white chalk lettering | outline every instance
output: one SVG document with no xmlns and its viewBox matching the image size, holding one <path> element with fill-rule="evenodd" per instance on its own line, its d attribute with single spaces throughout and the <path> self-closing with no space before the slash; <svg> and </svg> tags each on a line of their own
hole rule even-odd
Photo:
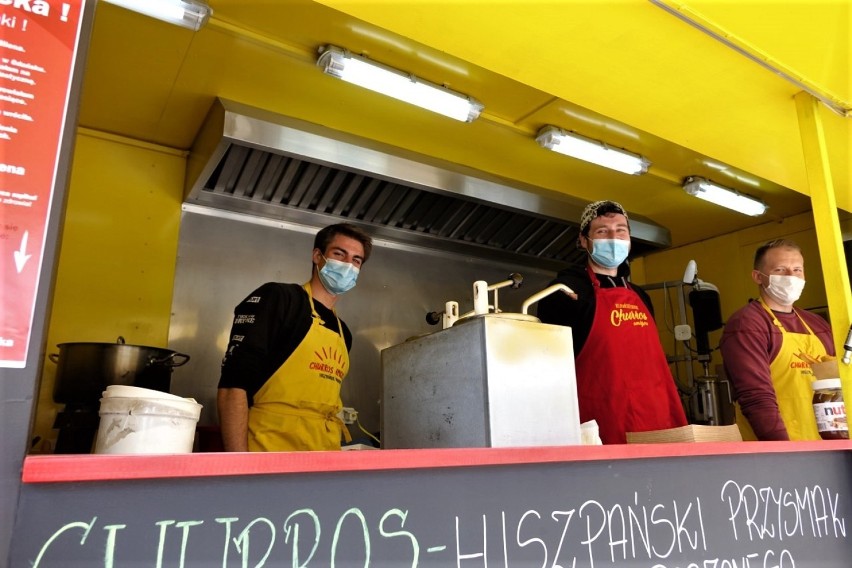
<svg viewBox="0 0 852 568">
<path fill-rule="evenodd" d="M 366 519 L 360 509 L 356 508 L 350 508 L 339 519 L 333 536 L 331 554 L 331 568 L 336 567 L 336 559 L 338 548 L 338 543 L 344 520 L 349 516 L 353 516 L 359 521 L 361 526 L 364 546 L 364 568 L 370 567 L 371 547 L 368 525 Z M 347 566 L 351 565 L 352 556 L 347 553 L 344 564 Z"/>
<path fill-rule="evenodd" d="M 222 564 L 223 568 L 227 565 L 228 551 L 231 540 L 231 525 L 240 519 L 236 517 L 226 517 L 222 518 L 217 518 L 213 521 L 225 525 L 225 535 L 222 560 Z"/>
<path fill-rule="evenodd" d="M 387 531 L 385 528 L 385 521 L 392 516 L 400 518 L 400 528 L 404 527 L 408 512 L 397 509 L 390 509 L 380 518 L 379 529 L 380 535 L 386 538 L 405 537 L 410 540 L 412 549 L 412 560 L 411 567 L 414 568 L 418 565 L 420 547 L 417 539 L 411 532 L 402 530 L 396 531 Z"/>
<path fill-rule="evenodd" d="M 108 532 L 106 548 L 104 557 L 105 561 L 104 562 L 105 568 L 112 568 L 114 564 L 114 559 L 116 539 L 116 531 L 119 529 L 124 529 L 128 525 L 122 524 L 120 525 L 108 525 L 103 528 Z"/>
<path fill-rule="evenodd" d="M 560 515 L 566 517 L 565 521 L 556 550 L 554 554 L 552 568 L 556 568 L 558 559 L 559 559 L 571 519 L 574 513 L 574 509 L 569 511 L 555 511 L 551 513 L 551 518 L 558 523 Z M 576 566 L 576 557 L 572 561 L 572 566 Z"/>
<path fill-rule="evenodd" d="M 547 563 L 547 547 L 545 543 L 541 538 L 535 537 L 531 537 L 525 540 L 521 540 L 522 525 L 528 516 L 535 516 L 536 519 L 540 520 L 541 516 L 536 510 L 528 510 L 522 515 L 517 527 L 516 536 L 516 543 L 522 548 L 529 546 L 533 544 L 538 544 L 542 549 L 543 558 L 541 565 L 543 568 Z M 533 530 L 533 534 L 539 534 L 539 533 Z"/>
<path fill-rule="evenodd" d="M 74 522 L 66 524 L 55 532 L 50 537 L 41 548 L 32 567 L 34 568 L 38 568 L 43 557 L 55 540 L 65 532 L 69 530 L 80 528 L 84 529 L 80 542 L 81 546 L 85 544 L 90 532 L 94 525 L 98 517 L 93 517 L 90 523 L 78 522 Z"/>
<path fill-rule="evenodd" d="M 320 542 L 321 528 L 320 520 L 317 514 L 311 509 L 301 509 L 294 512 L 287 517 L 284 523 L 285 537 L 285 543 L 290 543 L 291 530 L 293 535 L 292 564 L 293 568 L 306 568 L 307 564 L 314 556 L 317 551 Z M 300 528 L 301 524 L 293 520 L 300 515 L 306 515 L 313 521 L 314 537 L 313 545 L 304 563 L 300 561 L 299 548 Z"/>
<path fill-rule="evenodd" d="M 831 490 L 818 485 L 791 490 L 780 488 L 762 487 L 758 488 L 750 484 L 741 485 L 735 481 L 729 480 L 723 485 L 720 496 L 722 502 L 727 504 L 728 517 L 735 541 L 746 537 L 749 541 L 762 540 L 783 540 L 797 534 L 801 536 L 846 538 L 845 519 L 838 515 L 838 503 L 839 495 Z"/>
<path fill-rule="evenodd" d="M 25 565 L 41 568 L 57 565 L 74 564 L 117 568 L 124 565 L 144 565 L 158 568 L 197 565 L 254 568 L 270 565 L 309 568 L 320 566 L 419 566 L 423 564 L 461 568 L 509 568 L 521 566 L 548 568 L 609 568 L 620 566 L 659 568 L 793 568 L 841 554 L 848 548 L 844 515 L 850 514 L 848 499 L 827 485 L 815 484 L 791 488 L 722 478 L 710 492 L 715 498 L 703 501 L 700 494 L 677 500 L 664 492 L 654 495 L 650 486 L 640 491 L 613 491 L 611 499 L 576 498 L 568 491 L 547 496 L 560 505 L 552 508 L 541 506 L 548 501 L 534 497 L 537 506 L 522 507 L 524 493 L 512 497 L 512 509 L 495 508 L 484 498 L 471 500 L 458 515 L 449 510 L 442 518 L 437 507 L 423 513 L 415 509 L 388 507 L 377 512 L 373 501 L 369 508 L 324 506 L 335 514 L 307 508 L 277 512 L 278 500 L 266 508 L 257 499 L 250 504 L 259 512 L 269 508 L 275 512 L 244 519 L 224 514 L 207 523 L 203 518 L 180 520 L 147 516 L 124 523 L 122 518 L 92 516 L 91 521 L 55 521 L 61 527 L 44 531 L 47 540 L 32 542 Z M 187 514 L 185 506 L 176 504 L 173 508 Z M 487 512 L 476 508 L 486 502 Z"/>
<path fill-rule="evenodd" d="M 487 527 L 486 516 L 482 514 L 482 551 L 464 554 L 461 551 L 461 542 L 459 528 L 459 517 L 455 516 L 456 557 L 457 566 L 460 566 L 462 559 L 483 558 L 483 565 L 487 567 Z"/>
<path fill-rule="evenodd" d="M 248 566 L 250 551 L 250 536 L 252 527 L 258 523 L 263 523 L 269 530 L 270 536 L 269 536 L 267 548 L 263 556 L 255 566 L 263 566 L 273 549 L 276 537 L 276 530 L 273 522 L 265 518 L 257 518 L 247 525 L 234 541 L 234 544 L 238 552 L 242 553 L 242 566 Z"/>
</svg>

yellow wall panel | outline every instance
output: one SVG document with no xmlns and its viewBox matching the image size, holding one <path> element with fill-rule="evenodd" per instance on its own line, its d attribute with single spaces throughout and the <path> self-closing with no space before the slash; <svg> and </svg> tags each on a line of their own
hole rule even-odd
<svg viewBox="0 0 852 568">
<path fill-rule="evenodd" d="M 122 335 L 128 344 L 167 347 L 185 164 L 183 155 L 80 133 L 77 138 L 47 340 L 47 354 L 59 352 L 55 345 L 65 342 L 113 342 Z M 34 431 L 43 441 L 56 439 L 52 427 L 57 407 L 52 400 L 56 364 L 45 359 Z"/>
<path fill-rule="evenodd" d="M 802 248 L 805 264 L 806 286 L 797 306 L 831 316 L 826 311 L 826 282 L 831 282 L 823 276 L 813 217 L 809 214 L 805 214 L 786 219 L 781 223 L 769 223 L 698 243 L 668 250 L 646 257 L 643 263 L 644 279 L 633 278 L 637 283 L 644 284 L 680 280 L 688 260 L 697 260 L 699 278 L 715 285 L 719 288 L 723 321 L 727 320 L 733 313 L 758 295 L 758 289 L 750 278 L 755 250 L 767 241 L 779 238 L 788 238 L 797 242 Z M 668 354 L 674 342 L 673 333 L 666 319 L 678 314 L 672 312 L 671 303 L 667 314 L 664 308 L 664 299 L 662 291 L 651 291 L 662 343 Z M 710 347 L 717 347 L 722 330 L 710 333 Z M 852 230 L 852 220 L 841 221 L 841 229 L 846 235 Z M 718 352 L 713 352 L 711 362 L 713 366 L 722 362 Z M 691 311 L 687 304 L 687 317 L 692 326 Z M 676 302 L 676 295 L 672 292 L 668 301 Z"/>
</svg>

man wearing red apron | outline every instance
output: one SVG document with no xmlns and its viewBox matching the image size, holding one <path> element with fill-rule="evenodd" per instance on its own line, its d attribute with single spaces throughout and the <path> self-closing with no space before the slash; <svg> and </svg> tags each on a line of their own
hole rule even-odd
<svg viewBox="0 0 852 568">
<path fill-rule="evenodd" d="M 581 219 L 578 245 L 588 253 L 587 265 L 583 267 L 571 267 L 560 272 L 553 283 L 564 283 L 576 293 L 572 296 L 554 294 L 543 299 L 539 304 L 538 315 L 542 322 L 570 326 L 575 349 L 578 398 L 581 422 L 597 421 L 602 443 L 626 443 L 626 433 L 672 428 L 687 425 L 684 409 L 659 340 L 649 297 L 641 289 L 629 282 L 629 266 L 626 261 L 630 246 L 629 222 L 623 206 L 611 201 L 598 201 L 587 206 Z"/>
<path fill-rule="evenodd" d="M 808 360 L 836 354 L 830 327 L 827 321 L 815 314 L 794 307 L 805 285 L 803 259 L 800 247 L 791 240 L 775 240 L 757 248 L 751 277 L 759 287 L 759 299 L 751 302 L 732 315 L 726 323 L 720 343 L 720 348 L 727 376 L 731 382 L 736 399 L 737 421 L 744 440 L 821 440 L 812 407 L 813 391 L 810 384 L 814 379 Z"/>
<path fill-rule="evenodd" d="M 348 431 L 338 416 L 342 408 L 340 397 L 341 385 L 349 370 L 349 353 L 352 335 L 333 309 L 338 296 L 354 287 L 362 264 L 368 259 L 372 245 L 370 237 L 353 225 L 340 224 L 327 227 L 316 235 L 312 257 L 312 277 L 305 285 L 270 282 L 259 287 L 237 306 L 228 348 L 222 366 L 218 396 L 218 407 L 224 447 L 228 451 L 340 450 L 342 437 L 348 438 Z"/>
</svg>

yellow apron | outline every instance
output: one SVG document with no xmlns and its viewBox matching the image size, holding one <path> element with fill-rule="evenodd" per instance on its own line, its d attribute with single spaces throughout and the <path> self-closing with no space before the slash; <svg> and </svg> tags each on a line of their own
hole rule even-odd
<svg viewBox="0 0 852 568">
<path fill-rule="evenodd" d="M 256 393 L 248 418 L 248 449 L 255 451 L 340 450 L 342 434 L 350 441 L 348 430 L 337 415 L 341 409 L 340 388 L 350 366 L 341 321 L 337 318 L 339 334 L 325 327 L 315 308 L 310 283 L 303 286 L 308 293 L 312 315 L 312 324 L 306 336 L 290 356 Z"/>
<path fill-rule="evenodd" d="M 785 424 L 790 440 L 820 440 L 812 405 L 813 391 L 811 385 L 813 374 L 809 365 L 798 357 L 796 353 L 805 353 L 817 358 L 827 354 L 824 345 L 802 318 L 796 314 L 809 333 L 795 333 L 787 331 L 761 297 L 760 302 L 782 334 L 782 342 L 779 352 L 770 365 L 770 372 L 781 416 Z M 737 404 L 736 409 L 737 423 L 744 440 L 757 440 L 753 430 Z"/>
</svg>

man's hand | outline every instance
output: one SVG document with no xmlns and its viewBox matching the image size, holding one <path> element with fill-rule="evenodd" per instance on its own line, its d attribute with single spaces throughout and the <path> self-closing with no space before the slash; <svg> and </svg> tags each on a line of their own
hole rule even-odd
<svg viewBox="0 0 852 568">
<path fill-rule="evenodd" d="M 246 391 L 239 388 L 219 388 L 217 398 L 217 404 L 224 450 L 232 452 L 248 452 L 247 440 L 248 422 L 248 404 Z"/>
</svg>

